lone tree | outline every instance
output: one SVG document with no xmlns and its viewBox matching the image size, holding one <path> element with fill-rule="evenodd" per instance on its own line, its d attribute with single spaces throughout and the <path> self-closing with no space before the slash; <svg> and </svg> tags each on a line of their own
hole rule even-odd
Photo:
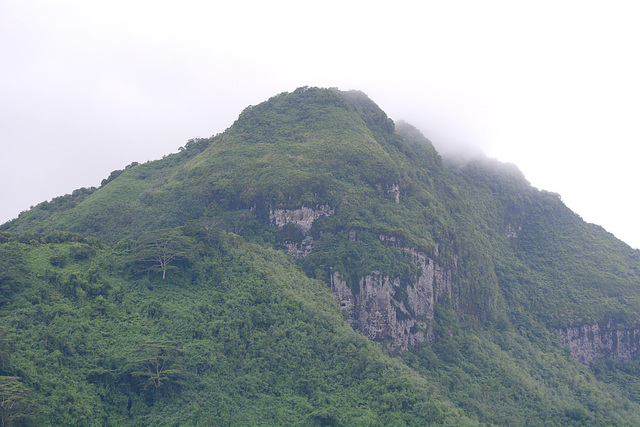
<svg viewBox="0 0 640 427">
<path fill-rule="evenodd" d="M 148 233 L 144 235 L 139 239 L 138 246 L 136 251 L 135 260 L 146 267 L 145 270 L 156 270 L 162 272 L 162 278 L 165 279 L 168 270 L 177 268 L 174 263 L 187 260 L 190 249 L 189 239 L 178 229 L 165 229 Z"/>
<path fill-rule="evenodd" d="M 148 341 L 139 344 L 136 349 L 131 352 L 133 359 L 129 364 L 130 371 L 130 375 L 140 379 L 142 388 L 146 389 L 153 385 L 155 389 L 159 388 L 166 383 L 179 383 L 180 378 L 184 375 L 183 371 L 180 369 L 179 364 L 183 357 L 185 352 L 172 342 L 164 341 Z"/>
<path fill-rule="evenodd" d="M 35 400 L 32 398 L 30 390 L 20 380 L 20 378 L 13 376 L 0 376 L 0 427 L 8 426 L 14 422 L 37 414 Z"/>
</svg>

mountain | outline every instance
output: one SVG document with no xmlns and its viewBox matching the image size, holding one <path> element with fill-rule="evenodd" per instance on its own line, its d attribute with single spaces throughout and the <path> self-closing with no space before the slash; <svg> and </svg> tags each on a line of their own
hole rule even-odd
<svg viewBox="0 0 640 427">
<path fill-rule="evenodd" d="M 533 188 L 515 166 L 482 157 L 463 163 L 441 157 L 425 137 L 408 123 L 395 123 L 362 92 L 304 87 L 245 109 L 226 131 L 210 138 L 190 140 L 179 152 L 145 164 L 134 163 L 104 179 L 100 188 L 81 189 L 37 206 L 0 227 L 2 365 L 3 391 L 22 398 L 21 412 L 4 412 L 23 423 L 123 425 L 155 424 L 196 425 L 378 425 L 474 424 L 517 425 L 640 425 L 640 395 L 637 391 L 640 343 L 640 254 L 600 227 L 586 223 L 564 205 L 558 195 Z"/>
</svg>

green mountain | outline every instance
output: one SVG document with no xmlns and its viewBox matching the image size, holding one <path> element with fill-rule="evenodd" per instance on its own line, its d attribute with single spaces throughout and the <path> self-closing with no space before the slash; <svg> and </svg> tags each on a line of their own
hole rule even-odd
<svg viewBox="0 0 640 427">
<path fill-rule="evenodd" d="M 81 189 L 37 206 L 0 227 L 0 394 L 13 405 L 0 404 L 3 420 L 30 425 L 370 425 L 640 425 L 640 254 L 598 226 L 586 223 L 564 205 L 558 195 L 533 188 L 516 167 L 481 157 L 463 165 L 441 158 L 429 141 L 408 123 L 395 123 L 363 93 L 304 87 L 245 109 L 226 131 L 210 138 L 190 140 L 177 154 L 112 172 L 99 188 Z"/>
</svg>

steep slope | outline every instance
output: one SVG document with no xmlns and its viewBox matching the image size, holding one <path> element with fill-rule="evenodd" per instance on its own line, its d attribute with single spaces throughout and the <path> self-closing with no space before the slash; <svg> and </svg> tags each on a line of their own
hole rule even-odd
<svg viewBox="0 0 640 427">
<path fill-rule="evenodd" d="M 495 267 L 508 307 L 534 314 L 548 329 L 558 331 L 562 343 L 570 346 L 576 357 L 584 363 L 597 359 L 611 357 L 623 360 L 634 360 L 640 348 L 636 335 L 640 321 L 639 302 L 640 278 L 637 271 L 640 266 L 640 251 L 634 250 L 598 226 L 586 223 L 563 204 L 558 195 L 533 189 L 521 183 L 518 189 L 517 180 L 488 171 L 497 166 L 469 165 L 464 172 L 465 179 L 476 187 L 486 188 L 493 199 L 491 205 L 499 207 L 501 211 L 496 212 L 494 228 L 502 231 L 509 241 L 495 258 L 503 264 Z M 613 331 L 621 340 L 604 338 Z M 594 349 L 594 338 L 606 347 Z M 571 336 L 581 340 L 588 348 L 582 348 Z M 592 331 L 584 333 L 576 332 L 585 328 Z M 598 330 L 593 337 L 593 328 Z M 491 217 L 488 212 L 483 217 Z"/>
<path fill-rule="evenodd" d="M 406 363 L 473 419 L 502 425 L 571 424 L 631 425 L 640 423 L 640 397 L 633 390 L 640 336 L 640 256 L 598 226 L 587 224 L 567 208 L 556 195 L 532 188 L 516 167 L 481 158 L 462 165 L 443 161 L 428 140 L 407 123 L 395 124 L 363 93 L 302 87 L 246 109 L 228 130 L 211 138 L 190 141 L 181 151 L 159 160 L 114 171 L 99 189 L 85 189 L 40 205 L 0 228 L 29 239 L 30 233 L 51 233 L 57 229 L 76 232 L 118 247 L 140 244 L 152 230 L 181 227 L 228 231 L 258 245 L 285 250 L 310 278 L 324 281 L 326 296 L 331 292 L 352 328 L 404 359 Z M 209 286 L 207 273 L 180 279 Z M 240 284 L 242 271 L 231 270 Z M 385 415 L 378 412 L 374 417 L 379 422 Z M 266 323 L 279 322 L 277 314 Z M 396 401 L 392 408 L 407 408 Z M 232 399 L 245 399 L 240 392 Z"/>
</svg>

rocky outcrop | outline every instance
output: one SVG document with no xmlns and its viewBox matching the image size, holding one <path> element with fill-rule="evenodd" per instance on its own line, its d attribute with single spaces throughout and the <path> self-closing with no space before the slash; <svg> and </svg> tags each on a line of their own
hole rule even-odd
<svg viewBox="0 0 640 427">
<path fill-rule="evenodd" d="M 297 242 L 289 241 L 284 242 L 285 251 L 292 257 L 295 259 L 300 259 L 304 258 L 310 254 L 313 249 L 314 244 L 314 240 L 309 234 L 303 238 L 301 242 Z"/>
<path fill-rule="evenodd" d="M 398 204 L 400 203 L 400 198 L 401 194 L 400 185 L 396 183 L 385 183 L 383 184 L 377 184 L 377 189 L 384 191 L 385 194 L 392 197 L 395 203 Z"/>
<path fill-rule="evenodd" d="M 439 257 L 438 245 L 431 257 L 412 248 L 403 247 L 400 241 L 394 236 L 380 234 L 378 239 L 386 245 L 407 254 L 418 271 L 412 283 L 401 283 L 400 279 L 387 276 L 376 270 L 361 278 L 355 286 L 350 286 L 338 272 L 330 272 L 330 284 L 333 294 L 340 306 L 348 314 L 348 321 L 353 328 L 373 340 L 384 343 L 391 348 L 398 348 L 406 350 L 411 346 L 416 347 L 424 341 L 432 341 L 434 337 L 434 316 L 435 304 L 450 299 L 457 305 L 452 290 L 452 278 L 457 264 L 454 259 L 454 270 L 444 268 L 436 261 Z M 284 242 L 285 249 L 293 258 L 301 259 L 307 256 L 313 249 L 314 241 L 310 233 L 314 221 L 322 217 L 333 215 L 334 211 L 329 205 L 321 205 L 313 208 L 303 206 L 297 209 L 270 209 L 269 214 L 271 223 L 281 228 L 293 226 L 299 230 L 297 239 Z M 399 202 L 400 191 L 398 185 L 391 185 L 387 189 L 394 197 L 395 202 Z M 351 229 L 348 235 L 349 241 L 356 241 L 358 237 L 358 229 Z"/>
<path fill-rule="evenodd" d="M 505 234 L 507 238 L 518 238 L 522 230 L 522 226 L 516 224 L 508 223 L 506 227 Z"/>
<path fill-rule="evenodd" d="M 320 205 L 313 208 L 303 206 L 297 209 L 269 209 L 269 216 L 271 223 L 277 225 L 280 229 L 288 224 L 298 227 L 302 235 L 301 241 L 288 241 L 284 242 L 285 250 L 294 258 L 298 259 L 306 257 L 313 249 L 314 241 L 310 233 L 313 222 L 319 218 L 332 215 L 336 212 L 328 205 Z"/>
<path fill-rule="evenodd" d="M 564 328 L 556 331 L 561 344 L 569 348 L 574 358 L 580 362 L 586 365 L 593 361 L 605 359 L 613 359 L 621 361 L 631 361 L 637 359 L 640 354 L 640 328 L 620 328 L 614 327 L 608 322 Z"/>
<path fill-rule="evenodd" d="M 392 194 L 395 202 L 397 204 L 401 203 L 400 202 L 400 188 L 398 184 L 391 184 L 387 186 L 387 192 L 388 194 Z"/>
<path fill-rule="evenodd" d="M 305 234 L 309 232 L 314 221 L 319 218 L 332 215 L 336 212 L 328 205 L 320 205 L 313 208 L 303 206 L 297 209 L 270 209 L 269 215 L 270 221 L 279 227 L 282 227 L 287 224 L 292 223 L 299 227 Z"/>
<path fill-rule="evenodd" d="M 348 315 L 351 326 L 372 340 L 385 343 L 392 348 L 400 348 L 406 350 L 411 346 L 416 346 L 425 341 L 432 341 L 434 337 L 434 307 L 437 302 L 452 297 L 452 272 L 444 269 L 424 254 L 409 248 L 400 248 L 412 257 L 412 261 L 419 269 L 419 273 L 412 283 L 402 285 L 400 280 L 383 275 L 376 271 L 360 279 L 354 292 L 338 272 L 332 272 L 330 279 L 332 292 L 341 307 Z"/>
</svg>

